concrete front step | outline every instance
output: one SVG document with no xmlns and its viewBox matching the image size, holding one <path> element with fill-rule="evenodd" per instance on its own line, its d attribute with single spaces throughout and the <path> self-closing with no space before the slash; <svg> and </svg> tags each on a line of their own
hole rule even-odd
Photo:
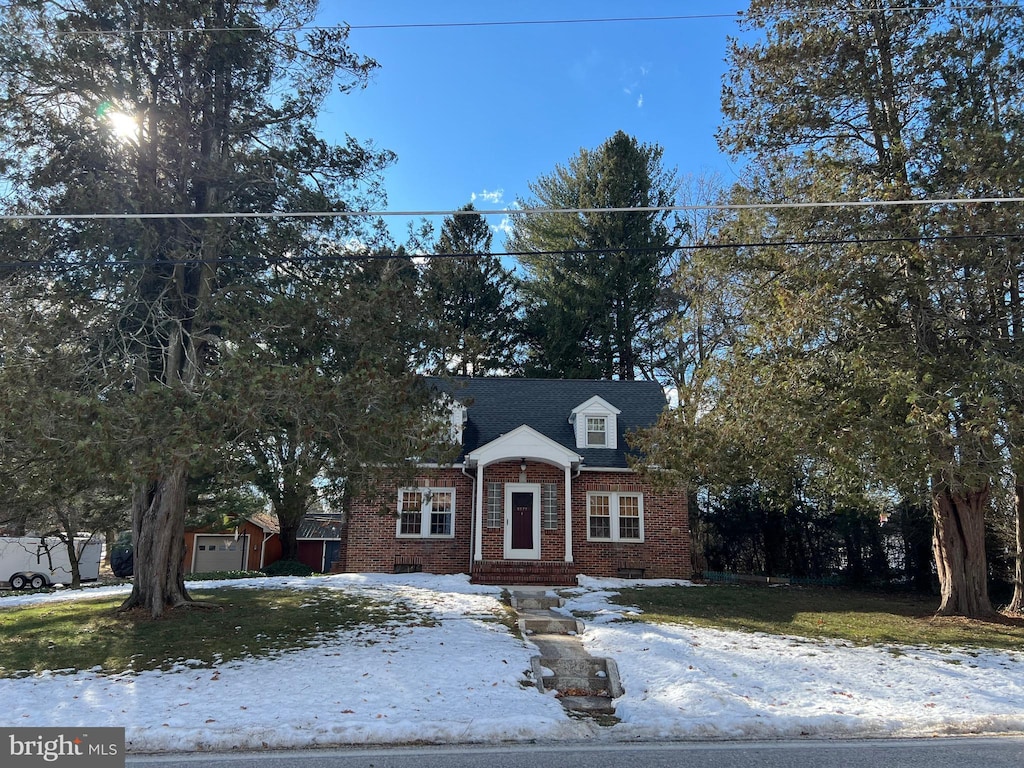
<svg viewBox="0 0 1024 768">
<path fill-rule="evenodd" d="M 614 715 L 615 709 L 610 698 L 603 696 L 565 695 L 560 695 L 559 700 L 565 709 L 583 714 L 594 715 Z"/>
<path fill-rule="evenodd" d="M 579 635 L 583 630 L 583 624 L 576 619 L 565 617 L 558 617 L 554 615 L 545 615 L 525 613 L 520 615 L 519 624 L 520 630 L 526 635 Z"/>
<path fill-rule="evenodd" d="M 611 699 L 621 696 L 623 691 L 615 662 L 610 659 L 586 656 L 568 657 L 555 657 L 535 656 L 532 660 L 533 671 L 539 689 L 543 692 L 553 690 L 565 695 L 589 695 L 602 696 Z"/>
<path fill-rule="evenodd" d="M 512 606 L 517 612 L 536 611 L 548 611 L 553 608 L 561 607 L 564 603 L 564 600 L 556 596 L 552 596 L 538 593 L 533 594 L 517 592 L 512 595 Z"/>
<path fill-rule="evenodd" d="M 578 658 L 549 658 L 541 657 L 540 662 L 543 674 L 543 681 L 545 690 L 570 691 L 585 691 L 591 694 L 612 697 L 614 683 L 609 675 L 606 660 L 601 658 L 586 657 Z"/>
<path fill-rule="evenodd" d="M 541 692 L 556 691 L 564 709 L 586 715 L 614 715 L 613 699 L 623 695 L 617 667 L 612 659 L 596 658 L 587 653 L 579 638 L 584 628 L 583 623 L 553 610 L 564 604 L 560 598 L 542 592 L 525 590 L 515 590 L 512 595 L 512 606 L 518 612 L 520 629 L 539 650 L 541 654 L 532 658 L 532 670 L 537 687 Z"/>
</svg>

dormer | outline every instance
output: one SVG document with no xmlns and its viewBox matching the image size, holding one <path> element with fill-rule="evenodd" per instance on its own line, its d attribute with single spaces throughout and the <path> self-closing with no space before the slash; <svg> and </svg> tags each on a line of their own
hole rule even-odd
<svg viewBox="0 0 1024 768">
<path fill-rule="evenodd" d="M 463 431 L 467 421 L 468 409 L 462 403 L 457 400 L 452 399 L 450 403 L 451 421 L 451 440 L 456 444 L 461 446 L 463 443 Z"/>
<path fill-rule="evenodd" d="M 463 431 L 468 418 L 468 409 L 463 403 L 444 392 L 440 399 L 440 417 L 447 412 L 447 418 L 440 423 L 447 426 L 447 439 L 459 446 L 463 445 Z"/>
<path fill-rule="evenodd" d="M 594 449 L 598 448 L 617 449 L 617 417 L 622 411 L 600 397 L 595 395 L 572 410 L 568 420 L 574 427 L 577 449 Z"/>
</svg>

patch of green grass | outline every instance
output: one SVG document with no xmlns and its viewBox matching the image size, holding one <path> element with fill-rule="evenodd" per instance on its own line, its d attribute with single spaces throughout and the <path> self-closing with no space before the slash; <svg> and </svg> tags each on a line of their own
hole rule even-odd
<svg viewBox="0 0 1024 768">
<path fill-rule="evenodd" d="M 250 571 L 235 570 L 231 571 L 216 571 L 191 573 L 185 574 L 185 582 L 215 580 L 233 580 L 253 578 L 265 578 L 268 574 L 262 571 Z"/>
<path fill-rule="evenodd" d="M 500 607 L 495 613 L 495 621 L 505 625 L 511 635 L 521 640 L 523 639 L 518 620 L 518 614 L 512 606 L 512 595 L 507 589 L 503 589 L 499 598 Z"/>
<path fill-rule="evenodd" d="M 0 610 L 0 676 L 11 677 L 47 670 L 80 670 L 98 668 L 107 673 L 170 668 L 180 663 L 208 667 L 242 658 L 272 656 L 288 650 L 308 647 L 334 631 L 363 628 L 376 632 L 385 625 L 423 623 L 430 619 L 398 606 L 381 604 L 336 590 L 261 590 L 222 588 L 211 592 L 194 591 L 192 595 L 205 606 L 178 609 L 155 621 L 142 611 L 117 612 L 124 597 L 66 601 Z"/>
<path fill-rule="evenodd" d="M 615 602 L 639 607 L 643 611 L 642 622 L 685 623 L 700 626 L 812 638 L 829 638 L 847 640 L 857 644 L 944 645 L 1024 650 L 1024 619 L 1004 617 L 999 621 L 986 622 L 934 616 L 936 600 L 925 597 L 860 592 L 842 589 L 801 587 L 770 587 L 739 585 L 714 585 L 703 587 L 641 587 L 622 590 Z"/>
</svg>

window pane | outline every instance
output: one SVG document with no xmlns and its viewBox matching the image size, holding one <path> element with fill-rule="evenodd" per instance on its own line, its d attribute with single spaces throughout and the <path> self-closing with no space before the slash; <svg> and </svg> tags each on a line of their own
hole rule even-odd
<svg viewBox="0 0 1024 768">
<path fill-rule="evenodd" d="M 417 490 L 406 490 L 401 492 L 401 512 L 421 511 L 422 507 L 422 493 Z"/>
<path fill-rule="evenodd" d="M 439 512 L 450 513 L 452 510 L 452 493 L 449 491 L 434 491 L 431 503 L 432 511 Z"/>
<path fill-rule="evenodd" d="M 620 516 L 634 517 L 639 518 L 639 497 L 634 495 L 623 495 L 619 497 L 619 512 Z"/>
<path fill-rule="evenodd" d="M 414 513 L 406 512 L 401 513 L 400 532 L 403 535 L 419 535 L 421 531 L 421 513 L 418 511 Z"/>
<path fill-rule="evenodd" d="M 503 514 L 503 490 L 502 483 L 498 482 L 489 482 L 487 485 L 487 517 L 486 526 L 489 528 L 499 528 L 502 526 Z"/>
<path fill-rule="evenodd" d="M 421 516 L 423 501 L 422 493 L 417 490 L 406 490 L 401 492 L 400 501 L 400 526 L 399 530 L 402 535 L 421 535 Z"/>
<path fill-rule="evenodd" d="M 557 483 L 542 483 L 541 489 L 542 527 L 547 530 L 554 530 L 558 528 L 558 487 Z"/>
<path fill-rule="evenodd" d="M 451 517 L 450 513 L 432 512 L 430 523 L 430 535 L 435 536 L 446 536 L 451 534 Z"/>
<path fill-rule="evenodd" d="M 593 446 L 602 446 L 606 445 L 606 419 L 602 417 L 587 417 L 587 444 Z"/>
<path fill-rule="evenodd" d="M 619 522 L 619 538 L 640 540 L 640 497 L 636 495 L 620 495 L 618 500 Z"/>
<path fill-rule="evenodd" d="M 619 539 L 640 539 L 639 517 L 620 517 L 619 522 Z"/>
<path fill-rule="evenodd" d="M 606 539 L 611 537 L 610 499 L 609 495 L 591 494 L 588 499 L 589 537 Z"/>
</svg>

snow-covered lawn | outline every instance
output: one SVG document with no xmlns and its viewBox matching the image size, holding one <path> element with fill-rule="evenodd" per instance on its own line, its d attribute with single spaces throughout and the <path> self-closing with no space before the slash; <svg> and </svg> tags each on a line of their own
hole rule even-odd
<svg viewBox="0 0 1024 768">
<path fill-rule="evenodd" d="M 565 609 L 594 613 L 583 639 L 592 655 L 615 658 L 626 694 L 617 704 L 616 712 L 623 722 L 615 728 L 623 738 L 721 739 L 814 736 L 841 737 L 1024 732 L 1024 653 L 974 649 L 856 646 L 851 643 L 638 622 L 616 622 L 622 615 L 639 610 L 607 603 L 617 582 L 582 579 L 584 586 Z"/>
<path fill-rule="evenodd" d="M 398 625 L 340 632 L 325 638 L 321 645 L 271 658 L 226 663 L 214 669 L 183 664 L 172 670 L 107 676 L 96 670 L 0 679 L 4 724 L 12 726 L 124 726 L 132 751 L 252 749 L 359 743 L 454 742 L 542 739 L 656 739 L 906 735 L 1024 731 L 1024 653 L 943 649 L 856 647 L 849 644 L 613 620 L 628 610 L 607 601 L 618 582 L 586 579 L 566 607 L 593 615 L 582 638 L 590 653 L 615 658 L 627 693 L 615 703 L 622 722 L 610 728 L 566 716 L 557 700 L 523 684 L 535 648 L 493 620 L 501 596 L 498 588 L 469 585 L 466 577 L 411 574 L 258 579 L 202 583 L 202 588 L 337 588 L 430 613 L 438 623 L 431 627 Z M 34 601 L 71 599 L 127 590 L 120 587 L 1 598 L 0 607 Z"/>
</svg>

